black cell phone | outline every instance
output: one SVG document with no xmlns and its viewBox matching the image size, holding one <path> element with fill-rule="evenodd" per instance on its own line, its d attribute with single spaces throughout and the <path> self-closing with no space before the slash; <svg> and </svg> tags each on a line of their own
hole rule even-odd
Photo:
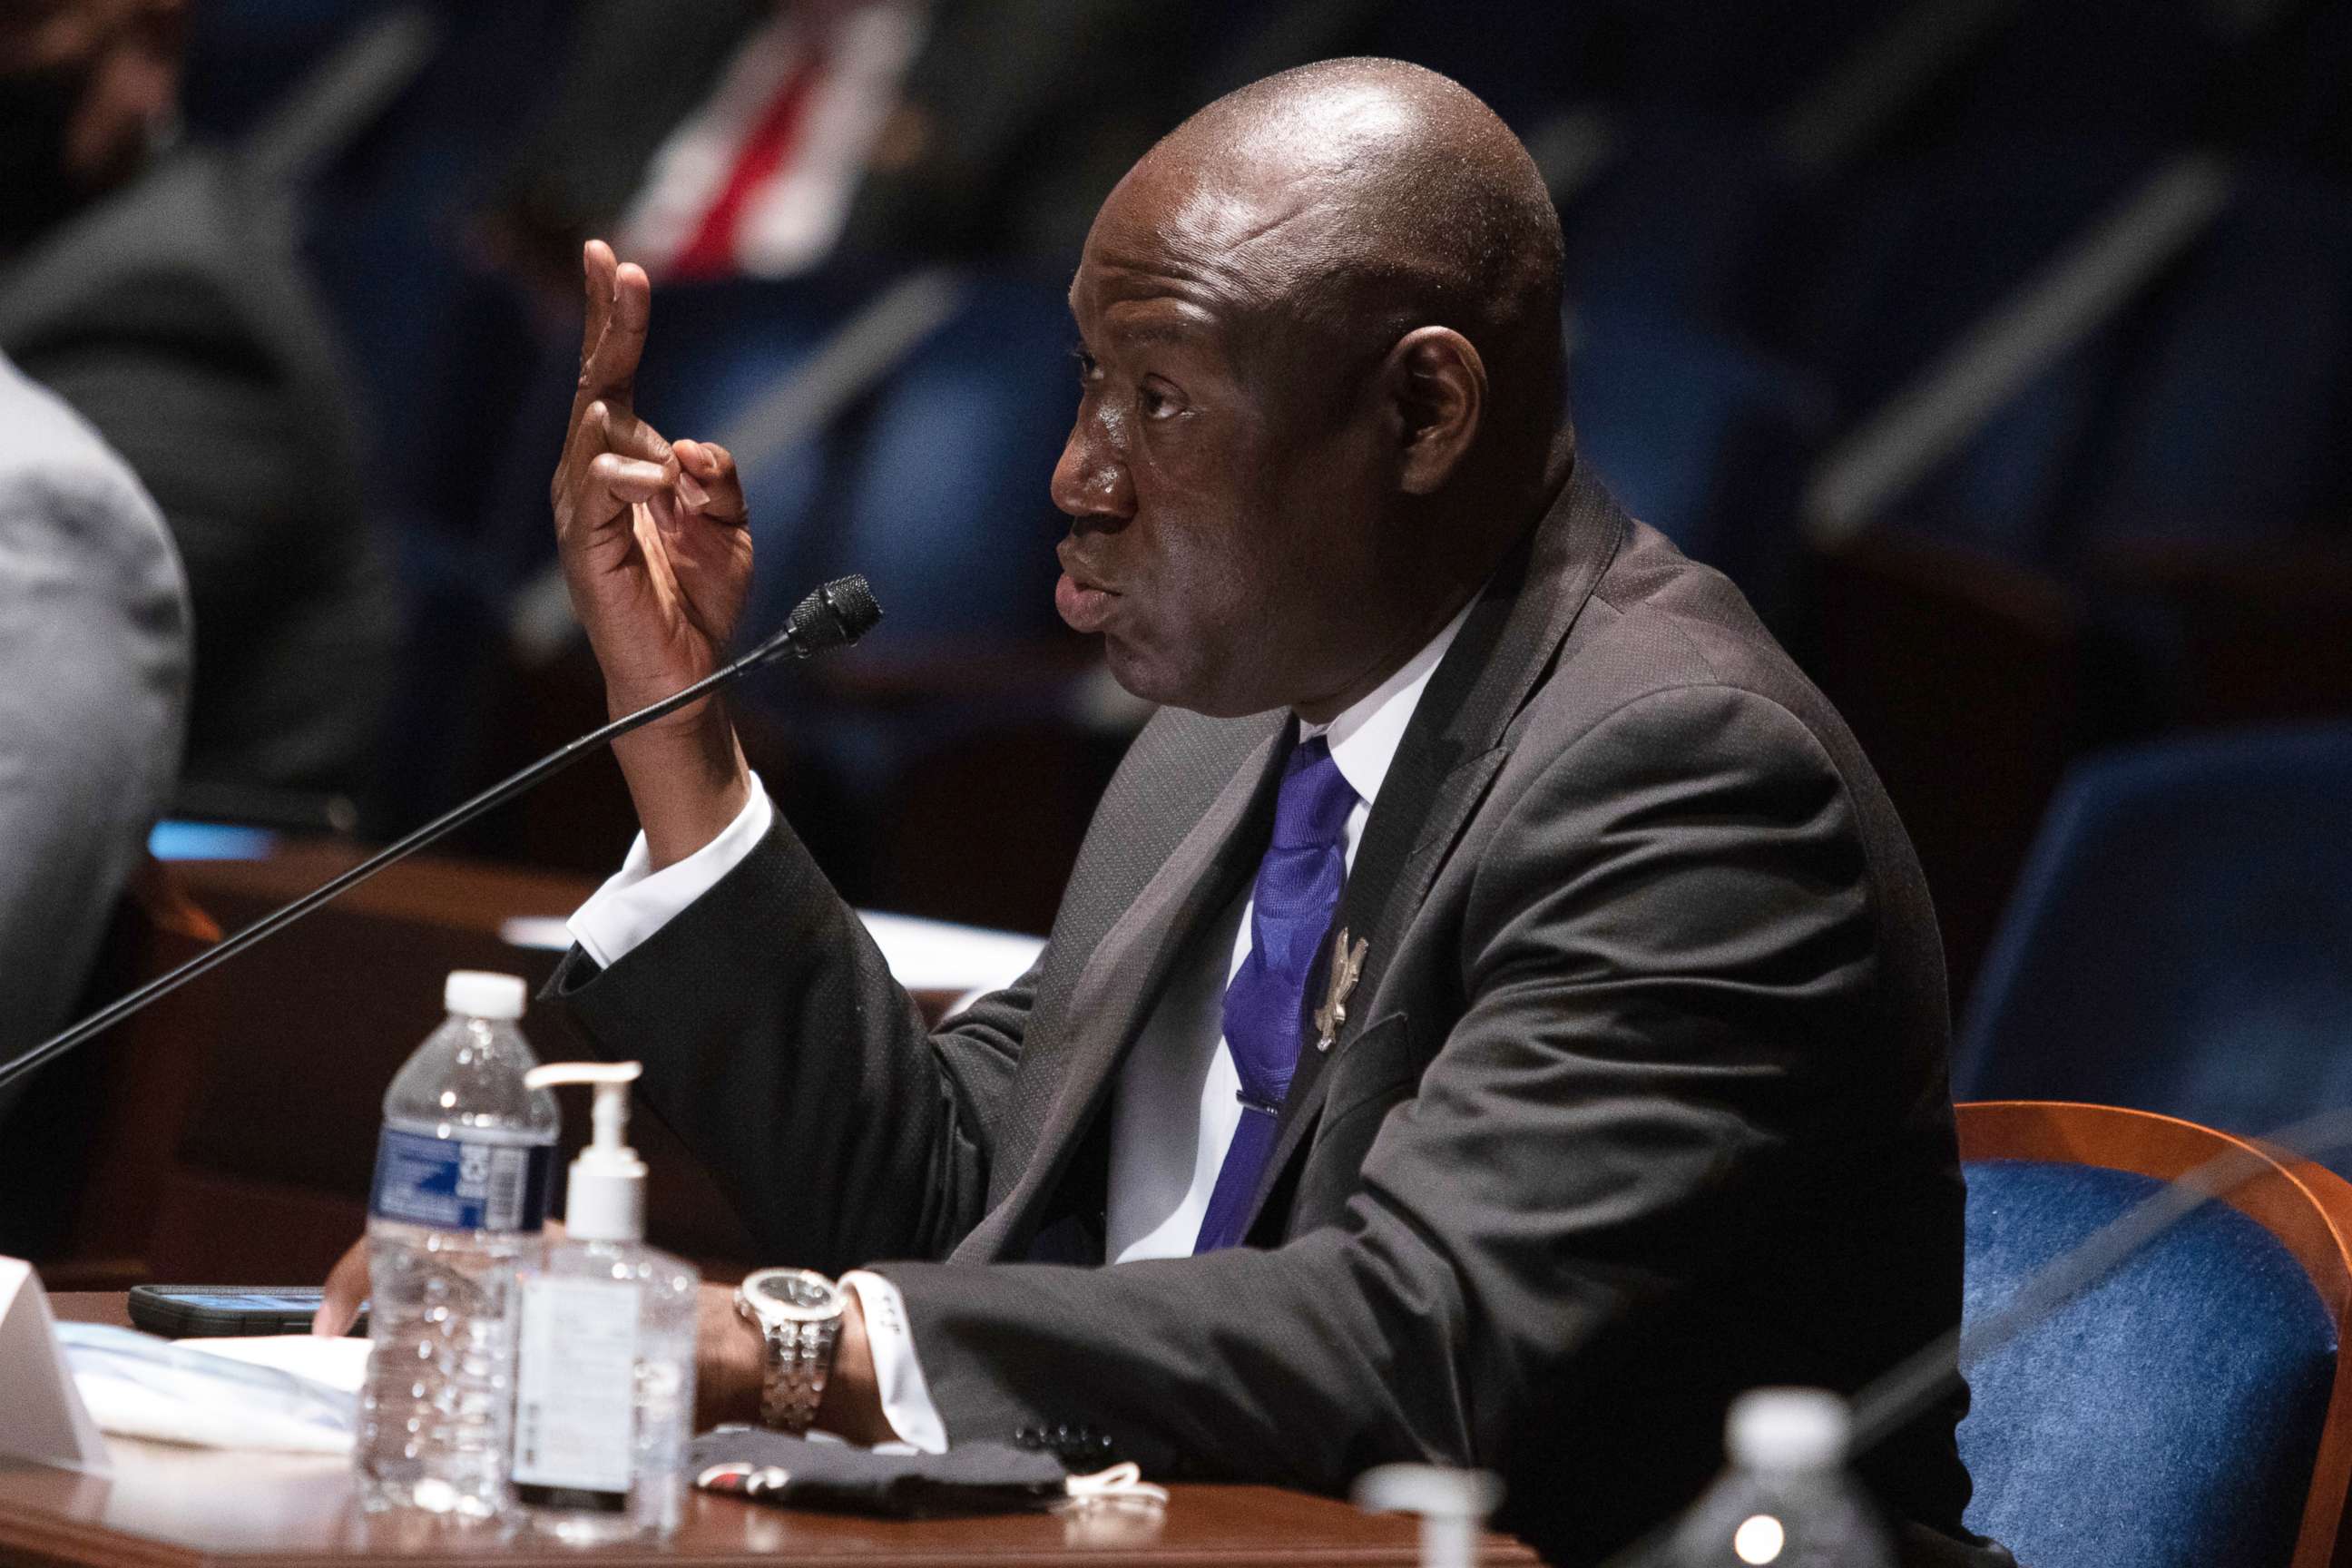
<svg viewBox="0 0 2352 1568">
<path fill-rule="evenodd" d="M 130 1289 L 127 1305 L 132 1323 L 142 1331 L 171 1338 L 292 1334 L 308 1332 L 323 1291 L 316 1287 L 171 1285 L 140 1285 Z M 366 1332 L 367 1309 L 363 1303 L 352 1333 Z"/>
</svg>

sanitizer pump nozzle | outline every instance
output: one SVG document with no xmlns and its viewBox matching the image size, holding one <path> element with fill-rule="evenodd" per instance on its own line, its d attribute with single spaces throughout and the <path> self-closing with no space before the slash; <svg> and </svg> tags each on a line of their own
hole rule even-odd
<svg viewBox="0 0 2352 1568">
<path fill-rule="evenodd" d="M 580 1240 L 636 1242 L 644 1237 L 646 1166 L 626 1143 L 630 1087 L 642 1074 L 641 1063 L 631 1061 L 615 1064 L 572 1062 L 549 1064 L 530 1070 L 524 1081 L 531 1089 L 570 1084 L 589 1084 L 596 1091 L 592 1113 L 593 1139 L 570 1166 L 567 1183 L 565 1226 L 570 1237 Z"/>
</svg>

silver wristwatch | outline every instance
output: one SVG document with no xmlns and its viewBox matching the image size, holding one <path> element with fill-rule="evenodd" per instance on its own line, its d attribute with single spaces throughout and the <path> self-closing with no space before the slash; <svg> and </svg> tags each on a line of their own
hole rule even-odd
<svg viewBox="0 0 2352 1568">
<path fill-rule="evenodd" d="M 794 1434 L 804 1432 L 814 1419 L 831 1371 L 845 1309 L 841 1288 L 822 1275 L 807 1269 L 771 1268 L 751 1273 L 737 1289 L 737 1313 L 761 1331 L 765 1347 L 761 1418 L 763 1425 Z"/>
</svg>

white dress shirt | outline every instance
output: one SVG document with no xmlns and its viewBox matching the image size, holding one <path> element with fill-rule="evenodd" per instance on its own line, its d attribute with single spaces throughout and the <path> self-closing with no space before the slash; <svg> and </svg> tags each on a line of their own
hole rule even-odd
<svg viewBox="0 0 2352 1568">
<path fill-rule="evenodd" d="M 1195 957 L 1172 975 L 1114 1084 L 1108 1181 L 1107 1256 L 1113 1263 L 1190 1255 L 1239 1118 L 1238 1075 L 1222 1031 L 1222 994 L 1250 951 L 1250 897 L 1246 892 L 1223 913 Z M 643 836 L 639 834 L 620 870 L 571 917 L 572 937 L 599 965 L 610 966 L 716 883 L 761 841 L 773 821 L 773 806 L 754 775 L 750 802 L 730 826 L 696 854 L 656 873 Z M 1467 606 L 1380 687 L 1324 726 L 1301 724 L 1301 740 L 1325 734 L 1334 763 L 1358 797 L 1345 825 L 1345 859 L 1351 869 L 1365 823 L 1427 682 L 1466 617 Z M 944 1423 L 930 1399 L 898 1291 L 886 1279 L 860 1269 L 843 1278 L 860 1299 L 885 1417 L 903 1441 L 927 1453 L 946 1451 Z M 1190 1125 L 1194 1136 L 1171 1139 L 1166 1130 Z"/>
</svg>

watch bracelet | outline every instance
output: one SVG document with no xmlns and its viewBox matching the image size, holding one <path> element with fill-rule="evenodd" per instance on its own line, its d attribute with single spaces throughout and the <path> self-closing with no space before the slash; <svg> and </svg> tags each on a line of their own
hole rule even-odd
<svg viewBox="0 0 2352 1568">
<path fill-rule="evenodd" d="M 781 1325 L 764 1336 L 766 1344 L 761 1391 L 761 1418 L 762 1425 L 794 1434 L 804 1432 L 813 1422 L 828 1380 L 842 1323 L 837 1317 L 827 1321 Z"/>
</svg>

